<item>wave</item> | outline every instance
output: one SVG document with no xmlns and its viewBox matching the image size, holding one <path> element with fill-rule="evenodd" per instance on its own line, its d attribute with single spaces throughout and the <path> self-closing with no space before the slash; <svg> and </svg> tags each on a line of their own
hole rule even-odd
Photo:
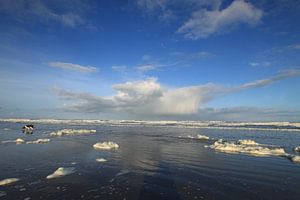
<svg viewBox="0 0 300 200">
<path fill-rule="evenodd" d="M 50 133 L 50 136 L 57 136 L 61 137 L 59 136 L 70 135 L 75 135 L 90 134 L 96 133 L 96 130 L 92 130 L 80 129 L 64 129 L 62 130 L 61 130 L 53 132 Z"/>
<path fill-rule="evenodd" d="M 223 129 L 228 129 L 251 130 L 262 130 L 293 131 L 300 131 L 300 122 L 237 122 L 215 121 L 158 121 L 136 120 L 77 120 L 72 120 L 46 119 L 0 119 L 0 122 L 23 123 L 28 123 L 35 124 L 33 123 L 56 124 L 83 125 L 88 125 L 92 124 L 97 125 L 122 126 L 157 126 L 168 127 L 191 128 L 200 128 Z"/>
<path fill-rule="evenodd" d="M 32 141 L 27 141 L 26 144 L 38 144 L 49 143 L 50 141 L 50 139 L 46 138 L 44 139 L 39 139 Z"/>
<path fill-rule="evenodd" d="M 2 141 L 0 142 L 4 144 L 5 143 L 12 143 L 21 144 L 25 142 L 26 141 L 21 138 L 17 138 L 16 140 L 10 140 Z"/>
</svg>

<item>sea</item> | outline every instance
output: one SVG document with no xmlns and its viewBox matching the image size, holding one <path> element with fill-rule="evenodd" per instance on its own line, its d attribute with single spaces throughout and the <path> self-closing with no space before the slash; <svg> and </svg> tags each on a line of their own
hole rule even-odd
<svg viewBox="0 0 300 200">
<path fill-rule="evenodd" d="M 167 199 L 176 200 L 202 199 L 213 200 L 285 200 L 300 200 L 300 162 L 294 161 L 290 157 L 300 156 L 300 152 L 295 149 L 300 146 L 300 129 L 298 125 L 287 123 L 244 123 L 236 124 L 221 122 L 172 122 L 124 121 L 40 120 L 0 120 L 0 180 L 15 180 L 8 184 L 0 183 L 0 199 L 42 200 L 65 199 L 90 199 L 151 200 Z M 283 149 L 285 154 L 263 154 L 250 152 L 248 146 L 243 146 L 243 151 L 235 151 L 219 150 L 213 147 L 217 140 L 223 144 L 231 144 L 235 147 L 240 147 L 239 140 L 255 141 L 258 145 L 258 152 L 264 148 L 273 149 Z M 70 170 L 70 173 L 59 175 L 54 178 L 46 178 L 60 167 Z M 112 142 L 119 146 L 114 148 L 94 148 L 95 143 Z M 22 127 L 28 123 L 33 124 L 35 128 L 31 134 L 22 132 Z M 31 142 L 39 139 L 50 139 L 43 142 Z M 55 135 L 58 131 L 64 132 L 67 134 Z M 22 142 L 15 142 L 19 138 Z"/>
</svg>

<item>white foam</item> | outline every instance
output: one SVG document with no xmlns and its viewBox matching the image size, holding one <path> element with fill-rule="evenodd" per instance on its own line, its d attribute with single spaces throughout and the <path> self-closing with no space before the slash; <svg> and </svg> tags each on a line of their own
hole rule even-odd
<svg viewBox="0 0 300 200">
<path fill-rule="evenodd" d="M 198 139 L 209 140 L 209 137 L 207 136 L 198 134 L 197 137 Z"/>
<path fill-rule="evenodd" d="M 55 132 L 51 132 L 50 135 L 53 136 L 59 136 L 70 135 L 74 135 L 89 134 L 96 133 L 96 130 L 92 130 L 78 129 L 62 129 L 64 130 L 60 130 Z"/>
<path fill-rule="evenodd" d="M 20 180 L 17 178 L 8 178 L 6 179 L 0 180 L 0 186 L 11 184 L 16 182 Z"/>
<path fill-rule="evenodd" d="M 244 144 L 240 143 L 236 143 L 224 142 L 217 141 L 212 145 L 210 145 L 210 148 L 214 149 L 214 150 L 223 152 L 228 153 L 241 153 L 248 154 L 256 156 L 285 156 L 285 152 L 283 148 L 270 148 L 262 146 L 255 142 L 244 142 Z"/>
<path fill-rule="evenodd" d="M 96 162 L 106 162 L 107 160 L 103 158 L 98 158 L 97 157 Z"/>
<path fill-rule="evenodd" d="M 55 172 L 51 174 L 46 177 L 48 179 L 58 178 L 74 173 L 75 171 L 73 167 L 66 168 L 62 167 L 60 167 L 55 171 L 53 171 Z"/>
<path fill-rule="evenodd" d="M 119 148 L 119 145 L 117 143 L 109 141 L 110 142 L 99 142 L 93 145 L 94 149 L 102 149 L 106 150 L 115 149 Z"/>
<path fill-rule="evenodd" d="M 298 146 L 294 148 L 295 153 L 296 152 L 300 152 L 300 146 Z"/>
<path fill-rule="evenodd" d="M 300 163 L 300 156 L 292 154 L 285 154 L 285 157 L 289 159 L 294 162 L 299 163 Z"/>
<path fill-rule="evenodd" d="M 154 121 L 132 120 L 69 120 L 47 119 L 0 119 L 1 122 L 23 123 L 34 124 L 34 123 L 57 124 L 72 124 L 76 125 L 97 124 L 113 126 L 166 126 L 190 128 L 202 128 L 223 129 L 228 129 L 251 130 L 260 130 L 283 131 L 300 131 L 300 122 L 237 122 L 215 121 Z"/>
<path fill-rule="evenodd" d="M 291 159 L 293 162 L 299 162 L 300 164 L 300 156 L 296 155 L 293 155 Z"/>
<path fill-rule="evenodd" d="M 22 138 L 18 138 L 15 140 L 11 140 L 1 141 L 1 143 L 12 143 L 21 144 L 25 142 Z"/>
<path fill-rule="evenodd" d="M 25 142 L 22 138 L 18 138 L 15 140 L 16 144 L 21 144 Z"/>
<path fill-rule="evenodd" d="M 260 145 L 258 143 L 252 140 L 242 139 L 243 140 L 238 140 L 238 144 L 243 145 L 253 145 L 255 146 Z"/>
<path fill-rule="evenodd" d="M 50 141 L 50 139 L 46 138 L 44 139 L 38 139 L 34 141 L 29 141 L 25 143 L 27 144 L 38 144 L 49 143 Z"/>
<path fill-rule="evenodd" d="M 180 136 L 178 137 L 182 138 L 197 139 L 205 140 L 209 140 L 209 137 L 208 136 L 197 134 L 199 135 L 193 136 L 194 135 Z"/>
</svg>

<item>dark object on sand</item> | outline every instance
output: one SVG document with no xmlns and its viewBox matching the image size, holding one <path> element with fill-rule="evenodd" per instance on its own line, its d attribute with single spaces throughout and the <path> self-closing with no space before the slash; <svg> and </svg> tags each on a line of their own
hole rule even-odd
<svg viewBox="0 0 300 200">
<path fill-rule="evenodd" d="M 34 125 L 26 125 L 22 127 L 22 129 L 23 133 L 30 134 L 32 134 L 34 129 Z"/>
</svg>

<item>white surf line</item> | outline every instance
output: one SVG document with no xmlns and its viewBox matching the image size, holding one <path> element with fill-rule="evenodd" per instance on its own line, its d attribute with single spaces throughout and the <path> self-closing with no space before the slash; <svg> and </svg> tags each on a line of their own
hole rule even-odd
<svg viewBox="0 0 300 200">
<path fill-rule="evenodd" d="M 75 135 L 90 134 L 96 133 L 96 130 L 79 129 L 63 129 L 61 130 L 55 131 L 50 133 L 49 135 L 52 136 L 59 136 L 57 137 L 68 135 Z"/>
</svg>

